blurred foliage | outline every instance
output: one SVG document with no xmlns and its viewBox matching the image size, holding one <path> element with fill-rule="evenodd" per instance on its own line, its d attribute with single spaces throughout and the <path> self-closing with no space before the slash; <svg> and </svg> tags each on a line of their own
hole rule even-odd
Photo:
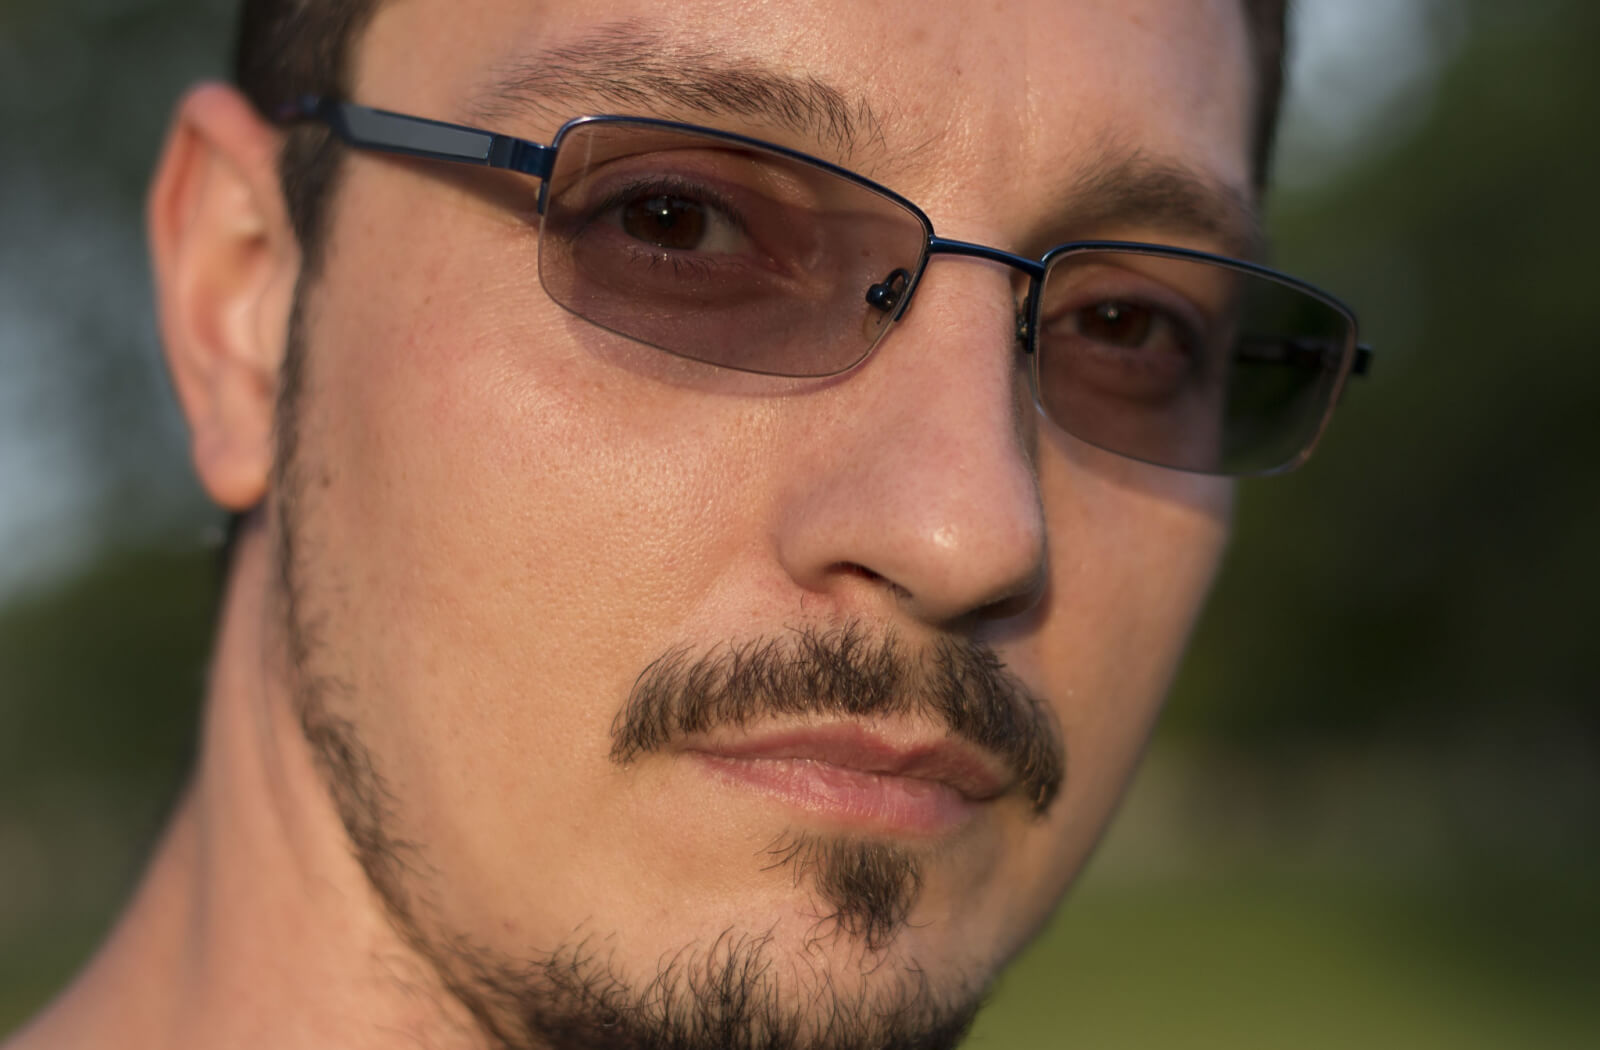
<svg viewBox="0 0 1600 1050">
<path fill-rule="evenodd" d="M 1378 357 L 1373 376 L 1354 383 L 1314 464 L 1292 477 L 1244 486 L 1234 551 L 1128 814 L 1056 927 L 1009 978 L 973 1046 L 1176 1046 L 1600 1046 L 1600 1018 L 1586 991 L 1600 967 L 1596 832 L 1600 825 L 1600 724 L 1588 643 L 1600 580 L 1600 488 L 1591 480 L 1600 442 L 1597 265 L 1595 105 L 1600 98 L 1600 4 L 1461 0 L 1450 8 L 1464 27 L 1414 133 L 1322 185 L 1278 197 L 1272 221 L 1282 262 L 1357 303 Z M 72 577 L 14 599 L 0 611 L 0 1032 L 22 1018 L 81 960 L 126 891 L 180 781 L 194 735 L 215 585 L 211 551 L 174 543 L 107 549 Z M 0 188 L 104 206 L 134 233 L 138 195 L 172 97 L 193 75 L 218 68 L 231 1 L 9 0 L 0 10 Z M 47 282 L 83 350 L 85 391 L 74 405 L 108 495 L 93 525 L 101 536 L 125 533 L 128 518 L 184 468 L 150 419 L 152 356 L 148 314 L 95 306 L 95 287 L 73 263 Z"/>
<path fill-rule="evenodd" d="M 1595 623 L 1587 608 L 1600 586 L 1600 487 L 1592 482 L 1600 432 L 1593 391 L 1600 385 L 1600 298 L 1593 289 L 1600 211 L 1590 202 L 1600 169 L 1594 129 L 1600 78 L 1591 50 L 1600 36 L 1600 6 L 1579 3 L 1507 5 L 1470 4 L 1469 34 L 1438 85 L 1428 118 L 1413 138 L 1321 193 L 1280 200 L 1272 225 L 1292 266 L 1313 271 L 1357 304 L 1378 355 L 1373 376 L 1355 381 L 1312 468 L 1281 481 L 1246 487 L 1231 567 L 1200 637 L 1177 716 L 1219 731 L 1336 734 L 1359 740 L 1398 730 L 1425 735 L 1463 721 L 1501 732 L 1509 719 L 1600 742 L 1593 672 L 1582 658 Z"/>
<path fill-rule="evenodd" d="M 191 551 L 108 552 L 83 576 L 0 609 L 0 667 L 6 691 L 6 735 L 0 739 L 0 793 L 11 800 L 38 793 L 41 778 L 94 777 L 125 785 L 140 795 L 170 791 L 173 771 L 186 757 L 193 739 L 213 613 L 213 563 Z"/>
<path fill-rule="evenodd" d="M 0 929 L 0 1033 L 18 1021 L 82 961 L 87 948 L 102 936 L 110 912 L 128 892 L 172 802 L 193 751 L 215 590 L 212 561 L 194 551 L 142 550 L 105 553 L 83 576 L 9 604 L 0 614 Z"/>
<path fill-rule="evenodd" d="M 1592 881 L 1461 881 L 1442 885 L 1399 885 L 1322 877 L 1273 878 L 1241 871 L 1224 878 L 1119 884 L 1091 876 L 1020 964 L 1008 972 L 967 1044 L 968 1050 L 1152 1050 L 1278 1050 L 1580 1050 L 1598 1045 L 1600 1009 L 1592 997 L 1600 916 Z"/>
</svg>

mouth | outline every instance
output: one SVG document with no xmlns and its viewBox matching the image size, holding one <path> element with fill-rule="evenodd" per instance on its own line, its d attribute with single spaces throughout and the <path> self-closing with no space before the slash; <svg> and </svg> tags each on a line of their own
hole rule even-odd
<svg viewBox="0 0 1600 1050">
<path fill-rule="evenodd" d="M 924 735 L 907 738 L 859 725 L 847 724 L 710 736 L 687 741 L 681 751 L 716 779 L 729 786 L 756 792 L 846 829 L 922 835 L 946 834 L 973 819 L 987 804 L 1005 795 L 1015 782 L 991 756 L 956 739 Z"/>
</svg>

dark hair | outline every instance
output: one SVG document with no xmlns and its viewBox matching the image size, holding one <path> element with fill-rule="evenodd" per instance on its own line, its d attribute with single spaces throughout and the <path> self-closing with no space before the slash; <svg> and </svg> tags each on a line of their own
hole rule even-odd
<svg viewBox="0 0 1600 1050">
<path fill-rule="evenodd" d="M 234 55 L 234 83 L 262 114 L 271 114 L 275 109 L 304 95 L 349 97 L 353 47 L 379 6 L 380 0 L 243 0 Z M 314 273 L 319 256 L 326 216 L 338 170 L 339 151 L 325 130 L 302 127 L 289 132 L 279 162 L 280 177 L 290 219 L 302 250 L 304 271 Z"/>
<path fill-rule="evenodd" d="M 243 0 L 235 57 L 235 79 L 239 88 L 263 114 L 306 94 L 349 97 L 353 48 L 382 0 Z M 289 215 L 302 248 L 305 270 L 314 273 L 338 167 L 339 153 L 324 130 L 298 127 L 289 134 L 280 161 L 280 174 Z M 1253 166 L 1258 189 L 1266 184 L 1282 92 L 1286 0 L 1242 0 L 1252 45 L 1257 76 Z"/>
<path fill-rule="evenodd" d="M 1284 86 L 1287 45 L 1286 34 L 1286 16 L 1287 0 L 1243 0 L 1256 73 L 1256 109 L 1253 133 L 1253 175 L 1258 191 L 1265 189 L 1269 177 Z"/>
</svg>

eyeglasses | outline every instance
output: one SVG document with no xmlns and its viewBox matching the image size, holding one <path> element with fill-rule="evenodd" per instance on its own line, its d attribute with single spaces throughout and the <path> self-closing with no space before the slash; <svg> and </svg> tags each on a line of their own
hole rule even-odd
<svg viewBox="0 0 1600 1050">
<path fill-rule="evenodd" d="M 1116 241 L 1081 241 L 1056 246 L 1037 259 L 938 236 L 920 208 L 889 189 L 820 159 L 739 135 L 662 120 L 611 116 L 583 117 L 564 124 L 550 144 L 309 96 L 274 114 L 281 122 L 320 121 L 349 147 L 508 170 L 539 179 L 539 276 L 555 303 L 599 327 L 678 356 L 729 369 L 776 376 L 825 378 L 858 366 L 908 309 L 931 257 L 942 253 L 991 260 L 1020 272 L 1016 340 L 1028 359 L 1033 398 L 1049 421 L 1085 442 L 1151 464 L 1209 474 L 1256 475 L 1291 470 L 1309 455 L 1350 375 L 1367 371 L 1371 351 L 1357 342 L 1355 316 L 1337 299 L 1295 278 L 1248 262 L 1181 248 Z"/>
</svg>

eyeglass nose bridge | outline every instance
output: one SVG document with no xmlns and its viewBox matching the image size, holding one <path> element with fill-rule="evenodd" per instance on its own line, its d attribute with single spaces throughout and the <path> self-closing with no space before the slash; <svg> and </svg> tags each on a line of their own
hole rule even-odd
<svg viewBox="0 0 1600 1050">
<path fill-rule="evenodd" d="M 907 311 L 929 263 L 936 253 L 981 259 L 1001 264 L 1024 273 L 1030 283 L 1018 311 L 1017 337 L 1027 351 L 1032 350 L 1028 318 L 1031 304 L 1047 268 L 1041 261 L 990 246 L 935 236 L 929 236 L 925 255 L 915 274 L 898 267 L 866 290 L 865 300 L 868 304 L 891 315 L 891 320 L 898 321 Z"/>
</svg>

